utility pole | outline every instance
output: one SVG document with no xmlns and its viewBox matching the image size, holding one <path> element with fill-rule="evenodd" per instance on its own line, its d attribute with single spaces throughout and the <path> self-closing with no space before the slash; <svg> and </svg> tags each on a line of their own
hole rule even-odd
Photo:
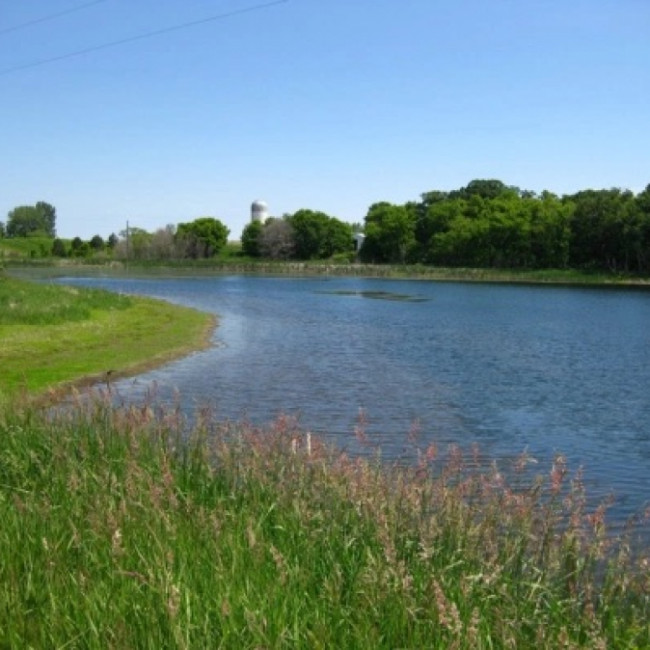
<svg viewBox="0 0 650 650">
<path fill-rule="evenodd" d="M 128 272 L 129 255 L 130 239 L 129 222 L 127 219 L 126 226 L 126 252 L 125 267 Z"/>
</svg>

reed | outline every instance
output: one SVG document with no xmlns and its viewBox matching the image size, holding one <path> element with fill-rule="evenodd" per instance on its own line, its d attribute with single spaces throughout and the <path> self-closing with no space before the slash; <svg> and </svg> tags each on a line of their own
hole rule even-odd
<svg viewBox="0 0 650 650">
<path fill-rule="evenodd" d="M 646 548 L 632 553 L 632 529 L 615 539 L 608 532 L 604 505 L 588 510 L 580 476 L 570 477 L 560 456 L 546 474 L 529 478 L 524 456 L 512 470 L 517 489 L 495 465 L 488 468 L 460 448 L 420 450 L 418 462 L 408 467 L 386 466 L 377 459 L 354 458 L 331 448 L 286 417 L 267 427 L 220 422 L 207 411 L 197 413 L 190 427 L 178 409 L 150 405 L 116 408 L 108 391 L 64 409 L 43 413 L 13 404 L 0 409 L 0 647 L 167 648 L 636 648 L 650 647 L 650 565 Z"/>
</svg>

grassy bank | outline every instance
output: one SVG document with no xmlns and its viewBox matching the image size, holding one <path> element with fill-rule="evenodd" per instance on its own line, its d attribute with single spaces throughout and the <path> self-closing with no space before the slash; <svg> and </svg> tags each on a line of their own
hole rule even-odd
<svg viewBox="0 0 650 650">
<path fill-rule="evenodd" d="M 11 395 L 18 392 L 39 393 L 51 388 L 57 389 L 66 384 L 103 379 L 109 371 L 113 377 L 127 375 L 186 353 L 205 344 L 213 323 L 212 317 L 198 312 L 159 301 L 114 294 L 103 291 L 27 282 L 0 275 L 0 392 Z"/>
<path fill-rule="evenodd" d="M 150 405 L 116 411 L 105 394 L 56 416 L 42 417 L 30 409 L 4 411 L 0 422 L 0 647 L 159 648 L 469 648 L 650 648 L 649 558 L 632 555 L 627 539 L 611 540 L 607 535 L 603 509 L 587 512 L 580 478 L 567 478 L 561 457 L 543 475 L 513 490 L 498 470 L 482 471 L 460 450 L 423 450 L 418 466 L 408 469 L 388 468 L 333 452 L 283 418 L 263 432 L 246 425 L 220 425 L 201 413 L 188 442 L 181 442 L 183 427 L 178 412 L 163 412 Z"/>
</svg>

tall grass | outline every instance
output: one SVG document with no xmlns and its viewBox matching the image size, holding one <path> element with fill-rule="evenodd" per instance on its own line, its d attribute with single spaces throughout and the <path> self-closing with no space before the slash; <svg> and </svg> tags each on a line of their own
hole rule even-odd
<svg viewBox="0 0 650 650">
<path fill-rule="evenodd" d="M 0 648 L 649 648 L 650 572 L 647 554 L 632 554 L 629 535 L 613 539 L 607 532 L 604 506 L 588 512 L 580 476 L 569 477 L 560 456 L 546 474 L 512 488 L 495 466 L 489 470 L 458 448 L 422 450 L 414 467 L 383 467 L 379 461 L 349 457 L 328 447 L 284 417 L 263 430 L 246 423 L 219 423 L 207 412 L 199 412 L 189 434 L 180 411 L 148 404 L 127 408 L 112 408 L 109 394 L 48 415 L 5 406 L 0 423 Z M 525 456 L 517 467 L 525 477 Z"/>
</svg>

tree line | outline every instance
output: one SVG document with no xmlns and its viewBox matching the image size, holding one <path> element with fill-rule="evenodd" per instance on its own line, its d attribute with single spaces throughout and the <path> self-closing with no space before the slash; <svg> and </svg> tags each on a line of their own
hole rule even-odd
<svg viewBox="0 0 650 650">
<path fill-rule="evenodd" d="M 120 232 L 113 251 L 113 256 L 119 259 L 146 260 L 208 259 L 218 254 L 227 243 L 230 231 L 219 219 L 212 217 L 200 217 L 190 222 L 186 222 L 175 225 L 170 224 L 153 232 L 149 232 L 138 227 L 131 227 Z"/>
<path fill-rule="evenodd" d="M 365 239 L 360 255 L 363 261 L 381 263 L 409 263 L 490 268 L 557 268 L 604 269 L 616 272 L 650 273 L 650 184 L 639 195 L 622 189 L 586 190 L 560 197 L 547 191 L 538 194 L 507 185 L 498 180 L 475 180 L 455 191 L 433 191 L 422 194 L 420 201 L 397 205 L 384 202 L 371 205 L 365 218 Z"/>
<path fill-rule="evenodd" d="M 585 190 L 569 195 L 559 196 L 545 190 L 539 194 L 492 179 L 478 179 L 459 189 L 450 191 L 434 190 L 421 194 L 420 200 L 399 204 L 379 202 L 370 206 L 362 224 L 349 224 L 323 212 L 307 209 L 247 224 L 241 234 L 241 255 L 254 258 L 288 260 L 330 259 L 385 264 L 419 264 L 489 268 L 519 268 L 523 269 L 566 268 L 603 270 L 632 273 L 650 273 L 650 184 L 639 194 L 620 189 Z M 105 255 L 120 259 L 164 260 L 209 258 L 218 254 L 228 242 L 229 229 L 216 217 L 202 217 L 190 222 L 166 226 L 151 233 L 136 227 L 112 235 L 105 241 L 98 235 L 86 243 L 77 237 L 68 245 L 54 238 L 52 255 L 81 257 Z M 15 237 L 36 234 L 55 236 L 56 210 L 49 204 L 41 201 L 34 206 L 20 206 L 9 213 L 6 226 L 0 222 L 0 236 Z M 356 251 L 353 235 L 363 231 L 363 245 Z"/>
<path fill-rule="evenodd" d="M 457 267 L 535 269 L 555 268 L 560 269 L 608 270 L 613 272 L 650 273 L 650 184 L 638 195 L 622 189 L 586 190 L 561 197 L 547 191 L 538 194 L 491 179 L 478 179 L 459 189 L 450 191 L 433 190 L 422 194 L 420 201 L 401 204 L 378 202 L 369 207 L 362 227 L 345 224 L 321 212 L 302 210 L 279 219 L 271 218 L 266 223 L 252 222 L 242 232 L 242 250 L 250 256 L 281 259 L 314 259 L 350 254 L 353 248 L 352 232 L 362 230 L 365 238 L 357 256 L 363 262 L 383 264 L 422 264 Z"/>
<path fill-rule="evenodd" d="M 68 242 L 56 236 L 56 211 L 54 207 L 44 202 L 39 202 L 34 206 L 19 206 L 9 212 L 6 225 L 0 221 L 0 238 L 36 237 L 53 238 L 50 251 L 43 250 L 43 245 L 40 241 L 41 256 L 51 255 L 57 257 L 97 258 L 106 257 L 125 259 L 144 260 L 196 258 L 209 258 L 218 253 L 227 242 L 229 230 L 221 221 L 212 217 L 202 217 L 190 222 L 167 226 L 152 233 L 138 227 L 128 228 L 120 232 L 119 236 L 113 233 L 105 241 L 99 234 L 86 241 L 77 236 Z"/>
<path fill-rule="evenodd" d="M 287 214 L 280 218 L 271 217 L 264 222 L 253 221 L 244 228 L 241 238 L 242 251 L 245 255 L 270 259 L 293 259 L 300 260 L 329 259 L 338 255 L 345 258 L 353 249 L 353 226 L 319 211 L 302 209 L 292 214 Z"/>
</svg>

